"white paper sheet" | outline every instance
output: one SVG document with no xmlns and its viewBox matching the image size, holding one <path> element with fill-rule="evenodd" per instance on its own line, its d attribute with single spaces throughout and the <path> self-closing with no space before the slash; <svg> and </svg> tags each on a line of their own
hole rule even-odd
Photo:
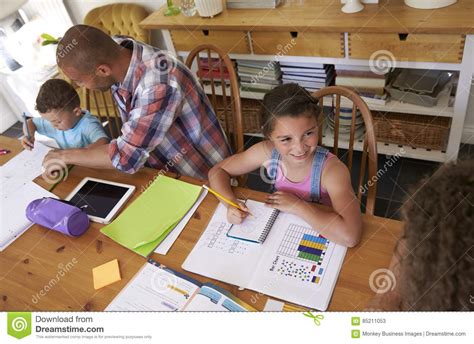
<svg viewBox="0 0 474 344">
<path fill-rule="evenodd" d="M 2 251 L 8 246 L 33 224 L 26 218 L 25 212 L 27 205 L 32 201 L 44 197 L 52 197 L 57 198 L 55 195 L 47 191 L 31 181 L 25 184 L 13 193 L 5 194 L 3 187 L 0 190 L 0 198 L 1 202 L 0 213 L 0 251 Z"/>
<path fill-rule="evenodd" d="M 2 193 L 7 195 L 14 193 L 27 183 L 30 182 L 43 173 L 42 163 L 46 154 L 52 149 L 38 142 L 36 143 L 32 151 L 25 150 L 21 152 L 2 166 L 0 166 L 0 177 Z"/>
<path fill-rule="evenodd" d="M 189 221 L 195 212 L 206 196 L 208 192 L 205 188 L 203 190 L 196 202 L 193 206 L 183 218 L 176 226 L 160 244 L 155 250 L 154 252 L 162 255 L 166 255 L 174 243 Z"/>
</svg>

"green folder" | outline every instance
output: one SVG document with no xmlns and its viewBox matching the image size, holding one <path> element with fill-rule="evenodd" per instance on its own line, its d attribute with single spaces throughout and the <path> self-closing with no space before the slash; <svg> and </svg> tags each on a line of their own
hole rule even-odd
<svg viewBox="0 0 474 344">
<path fill-rule="evenodd" d="M 102 228 L 101 232 L 125 247 L 145 257 L 146 257 L 160 244 L 185 215 L 197 200 L 201 192 L 202 188 L 198 186 L 160 175 L 149 187 L 110 224 Z"/>
</svg>

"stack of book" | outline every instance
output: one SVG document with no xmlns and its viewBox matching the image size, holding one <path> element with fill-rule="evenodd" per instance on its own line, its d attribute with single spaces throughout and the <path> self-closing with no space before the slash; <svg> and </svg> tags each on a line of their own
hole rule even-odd
<svg viewBox="0 0 474 344">
<path fill-rule="evenodd" d="M 372 104 L 377 105 L 385 105 L 388 99 L 388 96 L 385 90 L 385 88 L 387 81 L 387 74 L 377 74 L 371 71 L 369 66 L 359 66 L 335 65 L 336 75 L 335 85 L 342 86 L 350 88 L 354 90 L 365 100 L 368 105 Z"/>
<path fill-rule="evenodd" d="M 266 93 L 281 84 L 281 71 L 278 62 L 272 61 L 241 60 L 240 60 L 237 60 L 237 73 L 240 80 L 241 90 L 251 92 Z"/>
<path fill-rule="evenodd" d="M 283 1 L 279 0 L 226 0 L 227 8 L 232 9 L 232 8 L 236 9 L 253 8 L 275 8 Z"/>
<path fill-rule="evenodd" d="M 230 84 L 230 79 L 229 72 L 226 66 L 222 62 L 222 70 L 221 72 L 220 60 L 216 58 L 211 58 L 211 65 L 209 65 L 209 58 L 200 58 L 199 64 L 200 68 L 197 72 L 197 76 L 202 80 L 205 85 L 210 84 L 212 78 L 215 84 L 221 84 L 223 80 L 225 84 L 228 85 Z M 235 61 L 232 61 L 234 65 L 235 68 Z"/>
<path fill-rule="evenodd" d="M 280 62 L 282 74 L 282 80 L 284 84 L 291 83 L 296 83 L 305 88 L 309 91 L 313 92 L 331 84 L 334 78 L 334 66 L 325 64 L 315 63 L 287 62 Z"/>
</svg>

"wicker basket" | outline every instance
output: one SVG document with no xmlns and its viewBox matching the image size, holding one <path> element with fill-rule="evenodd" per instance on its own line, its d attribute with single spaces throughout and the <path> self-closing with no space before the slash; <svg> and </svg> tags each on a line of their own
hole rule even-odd
<svg viewBox="0 0 474 344">
<path fill-rule="evenodd" d="M 446 117 L 441 117 L 411 114 L 397 113 L 387 113 L 374 111 L 372 112 L 377 141 L 405 145 L 417 148 L 424 148 L 436 150 L 445 150 L 449 133 L 451 119 Z"/>
<path fill-rule="evenodd" d="M 262 124 L 261 117 L 261 102 L 257 100 L 249 99 L 241 99 L 242 113 L 243 129 L 244 133 L 261 133 L 261 128 Z M 225 115 L 222 97 L 217 97 L 217 115 L 220 122 L 223 128 L 227 131 L 225 120 Z M 229 126 L 228 131 L 233 132 L 233 124 L 230 118 L 231 111 L 228 109 L 229 121 Z M 228 98 L 228 102 L 231 101 Z M 228 107 L 230 106 L 229 102 Z"/>
</svg>

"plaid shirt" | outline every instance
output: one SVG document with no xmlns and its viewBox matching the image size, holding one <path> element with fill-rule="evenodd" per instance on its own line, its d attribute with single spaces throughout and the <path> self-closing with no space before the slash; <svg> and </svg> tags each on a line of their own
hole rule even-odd
<svg viewBox="0 0 474 344">
<path fill-rule="evenodd" d="M 113 85 L 111 88 L 114 99 L 118 105 L 123 123 L 121 136 L 110 142 L 109 153 L 112 163 L 117 169 L 129 173 L 133 173 L 140 169 L 147 162 L 151 167 L 168 171 L 178 172 L 183 175 L 205 179 L 210 168 L 229 155 L 230 150 L 218 120 L 204 91 L 192 73 L 183 63 L 159 49 L 131 39 L 117 36 L 115 40 L 122 45 L 128 47 L 133 46 L 133 55 L 123 83 Z"/>
</svg>

